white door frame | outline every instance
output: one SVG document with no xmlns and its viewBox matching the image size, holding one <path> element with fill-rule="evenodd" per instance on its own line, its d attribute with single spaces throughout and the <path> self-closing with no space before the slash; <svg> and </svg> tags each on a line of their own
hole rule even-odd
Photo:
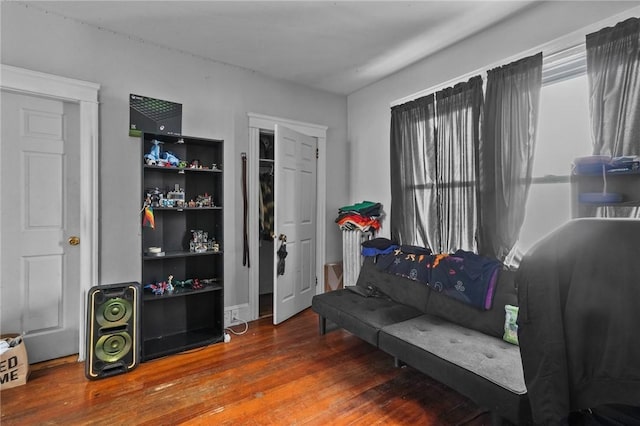
<svg viewBox="0 0 640 426">
<path fill-rule="evenodd" d="M 99 133 L 98 98 L 99 84 L 52 75 L 1 64 L 0 89 L 28 95 L 46 97 L 79 105 L 80 115 L 80 177 L 80 284 L 82 306 L 79 310 L 79 324 L 78 361 L 83 361 L 86 353 L 86 331 L 84 326 L 87 316 L 86 295 L 91 287 L 98 284 L 98 174 L 98 145 Z M 4 200 L 0 196 L 0 209 Z"/>
<path fill-rule="evenodd" d="M 248 217 L 248 234 L 250 259 L 249 278 L 249 321 L 257 319 L 259 315 L 259 213 L 258 197 L 259 175 L 259 130 L 275 131 L 275 124 L 284 126 L 303 134 L 317 138 L 317 147 L 319 152 L 316 175 L 317 181 L 316 207 L 317 211 L 316 220 L 316 279 L 321 281 L 325 259 L 326 223 L 326 138 L 327 126 L 308 123 L 253 113 L 248 113 L 249 123 L 249 146 L 247 155 L 249 212 Z M 316 282 L 316 295 L 320 286 L 320 282 Z"/>
</svg>

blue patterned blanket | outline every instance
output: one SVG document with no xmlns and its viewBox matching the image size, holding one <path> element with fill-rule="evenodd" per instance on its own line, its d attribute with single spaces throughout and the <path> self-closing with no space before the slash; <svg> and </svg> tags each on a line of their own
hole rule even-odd
<svg viewBox="0 0 640 426">
<path fill-rule="evenodd" d="M 484 310 L 491 309 L 494 294 L 499 272 L 503 264 L 497 260 L 483 257 L 471 252 L 459 250 L 452 254 L 426 254 L 429 252 L 417 252 L 412 248 L 405 250 L 401 246 L 387 254 L 378 254 L 376 264 L 380 270 L 426 284 L 435 290 L 462 302 Z"/>
</svg>

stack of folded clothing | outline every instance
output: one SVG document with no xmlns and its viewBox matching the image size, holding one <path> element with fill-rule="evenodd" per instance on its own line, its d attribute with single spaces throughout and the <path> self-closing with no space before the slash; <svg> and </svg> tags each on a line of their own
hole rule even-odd
<svg viewBox="0 0 640 426">
<path fill-rule="evenodd" d="M 632 172 L 640 169 L 640 156 L 623 156 L 615 157 L 595 155 L 594 156 L 580 157 L 575 159 L 573 163 L 573 173 L 580 175 L 596 175 L 606 173 L 621 173 Z"/>
<path fill-rule="evenodd" d="M 363 202 L 340 208 L 338 217 L 335 221 L 339 226 L 341 230 L 359 230 L 363 232 L 373 231 L 374 232 L 380 229 L 381 225 L 380 221 L 382 217 L 382 205 L 379 203 L 367 201 L 363 201 Z"/>
<path fill-rule="evenodd" d="M 362 249 L 361 254 L 366 257 L 375 257 L 381 254 L 390 254 L 395 250 L 401 247 L 389 239 L 381 237 L 373 238 L 374 239 L 367 240 L 361 243 Z"/>
<path fill-rule="evenodd" d="M 634 171 L 640 168 L 640 156 L 621 156 L 619 157 L 612 157 L 610 164 L 611 168 L 607 171 L 610 173 L 621 173 Z"/>
</svg>

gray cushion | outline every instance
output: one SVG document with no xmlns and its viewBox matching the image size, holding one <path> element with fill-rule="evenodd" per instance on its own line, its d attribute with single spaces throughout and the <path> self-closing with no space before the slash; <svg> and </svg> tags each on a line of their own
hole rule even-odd
<svg viewBox="0 0 640 426">
<path fill-rule="evenodd" d="M 347 289 L 342 289 L 314 296 L 312 300 L 312 309 L 317 313 L 333 322 L 340 327 L 349 331 L 366 341 L 376 346 L 378 345 L 378 332 L 382 327 L 409 319 L 421 315 L 422 312 L 412 307 L 396 303 L 385 298 L 375 297 L 363 297 Z"/>
<path fill-rule="evenodd" d="M 401 353 L 409 351 L 429 353 L 485 379 L 498 386 L 518 395 L 526 394 L 527 390 L 525 385 L 519 347 L 508 343 L 499 338 L 493 337 L 443 320 L 429 315 L 423 315 L 418 317 L 384 327 L 380 334 L 379 343 L 381 349 L 393 354 L 403 360 L 408 359 Z M 398 345 L 401 341 L 410 345 L 403 345 L 399 354 Z"/>
<path fill-rule="evenodd" d="M 505 311 L 505 305 L 517 305 L 517 292 L 514 280 L 515 272 L 508 270 L 502 270 L 499 274 L 493 300 L 492 309 L 486 311 L 465 304 L 457 300 L 432 290 L 427 303 L 426 313 L 431 314 L 461 325 L 484 333 L 493 336 L 502 338 L 504 333 Z"/>
</svg>

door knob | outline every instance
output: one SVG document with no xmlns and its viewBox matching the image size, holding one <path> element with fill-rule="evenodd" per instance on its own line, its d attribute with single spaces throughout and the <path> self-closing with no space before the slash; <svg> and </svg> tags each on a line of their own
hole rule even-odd
<svg viewBox="0 0 640 426">
<path fill-rule="evenodd" d="M 68 243 L 73 246 L 79 245 L 80 241 L 80 238 L 77 236 L 72 236 L 68 238 Z"/>
</svg>

